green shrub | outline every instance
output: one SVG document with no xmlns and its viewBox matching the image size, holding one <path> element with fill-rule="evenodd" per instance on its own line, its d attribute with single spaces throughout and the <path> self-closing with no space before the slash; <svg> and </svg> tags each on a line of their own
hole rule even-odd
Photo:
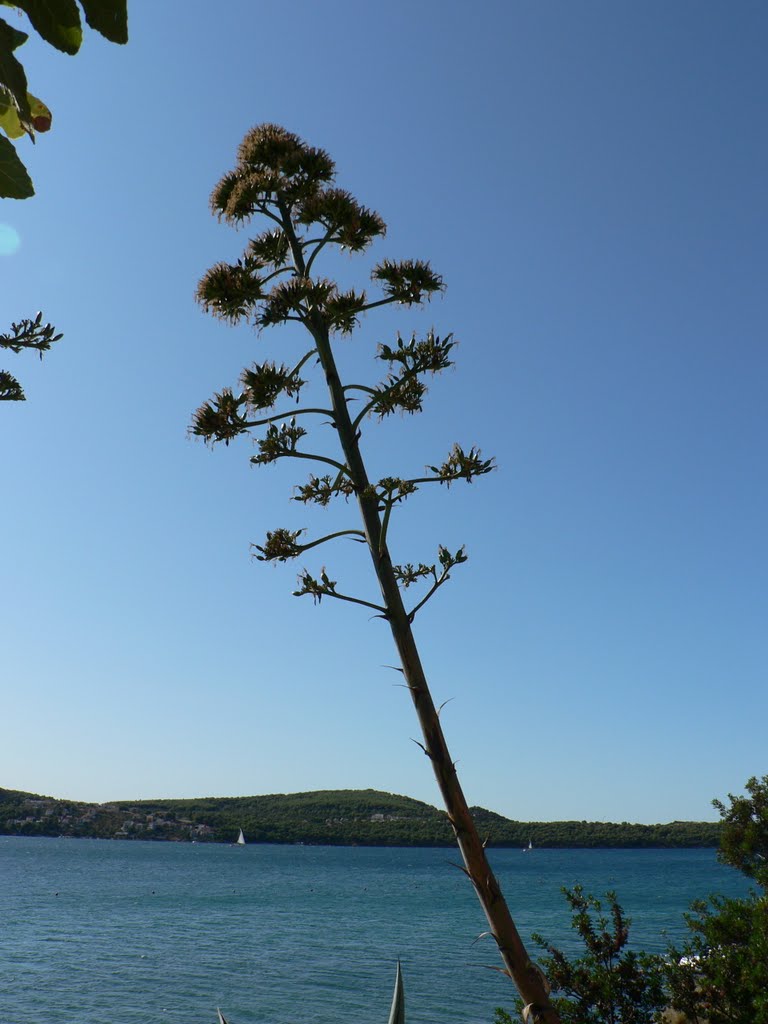
<svg viewBox="0 0 768 1024">
<path fill-rule="evenodd" d="M 602 901 L 586 893 L 578 885 L 571 889 L 562 889 L 572 911 L 572 926 L 578 933 L 585 952 L 572 959 L 539 935 L 533 935 L 534 942 L 546 952 L 542 966 L 555 994 L 553 1002 L 563 1024 L 654 1024 L 662 1019 L 662 1011 L 667 1002 L 664 990 L 663 960 L 660 956 L 627 950 L 630 920 L 626 917 L 613 892 L 607 892 L 605 910 Z M 495 1013 L 495 1024 L 513 1024 L 513 1017 L 500 1007 Z M 517 1020 L 524 1009 L 518 1000 Z"/>
</svg>

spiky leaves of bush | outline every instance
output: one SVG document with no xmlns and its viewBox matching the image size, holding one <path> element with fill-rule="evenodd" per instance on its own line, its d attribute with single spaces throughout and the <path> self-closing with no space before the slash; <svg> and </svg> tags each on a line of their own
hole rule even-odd
<svg viewBox="0 0 768 1024">
<path fill-rule="evenodd" d="M 692 936 L 682 947 L 671 949 L 666 972 L 671 1005 L 693 1021 L 705 1021 L 709 1024 L 768 1024 L 768 897 L 754 894 L 746 899 L 729 899 L 717 896 L 695 902 L 686 918 Z"/>
<path fill-rule="evenodd" d="M 706 1020 L 711 1024 L 768 1024 L 768 850 L 768 776 L 750 778 L 745 785 L 746 796 L 728 796 L 729 805 L 717 800 L 712 802 L 721 814 L 723 825 L 718 856 L 722 862 L 736 868 L 757 884 L 757 888 L 743 899 L 731 899 L 715 896 L 694 903 L 686 919 L 691 934 L 684 946 L 670 950 L 667 975 L 672 1005 L 693 1020 Z"/>
<path fill-rule="evenodd" d="M 542 963 L 555 995 L 553 1001 L 564 1024 L 654 1024 L 662 1019 L 662 1012 L 667 1002 L 663 985 L 663 961 L 661 957 L 627 949 L 631 921 L 626 917 L 613 892 L 607 892 L 604 902 L 584 892 L 580 885 L 563 891 L 572 913 L 571 926 L 578 934 L 585 951 L 579 957 L 570 957 L 538 934 L 533 939 L 545 952 Z M 500 1008 L 495 1015 L 495 1024 L 512 1024 L 512 1017 Z M 518 1012 L 524 1009 L 519 1003 Z"/>
</svg>

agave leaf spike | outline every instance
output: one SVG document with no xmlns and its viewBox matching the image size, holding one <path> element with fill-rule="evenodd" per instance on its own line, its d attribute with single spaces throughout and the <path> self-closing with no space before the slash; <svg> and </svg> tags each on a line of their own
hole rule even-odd
<svg viewBox="0 0 768 1024">
<path fill-rule="evenodd" d="M 398 959 L 397 963 L 395 984 L 392 1003 L 389 1017 L 388 1024 L 405 1024 L 405 1015 L 404 992 L 400 961 Z"/>
</svg>

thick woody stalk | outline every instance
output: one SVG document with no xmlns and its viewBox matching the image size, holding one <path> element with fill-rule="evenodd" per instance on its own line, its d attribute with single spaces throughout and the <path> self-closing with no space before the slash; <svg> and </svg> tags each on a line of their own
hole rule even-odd
<svg viewBox="0 0 768 1024">
<path fill-rule="evenodd" d="M 368 482 L 364 465 L 343 398 L 329 345 L 315 335 L 328 386 L 332 396 L 338 434 L 356 487 L 366 538 L 395 644 L 398 650 L 405 680 L 413 701 L 423 736 L 425 751 L 430 760 L 468 875 L 474 886 L 507 970 L 515 983 L 525 1003 L 532 1006 L 530 1020 L 544 1024 L 557 1024 L 559 1017 L 550 1004 L 540 971 L 531 963 L 489 863 L 457 775 L 428 685 L 410 624 L 395 577 L 386 543 L 381 541 L 381 527 L 376 498 L 365 495 Z"/>
<path fill-rule="evenodd" d="M 526 1005 L 526 1020 L 531 1024 L 560 1024 L 559 1016 L 549 1000 L 543 975 L 530 959 L 490 865 L 457 775 L 428 685 L 382 532 L 377 498 L 371 487 L 334 359 L 327 326 L 321 312 L 313 311 L 306 323 L 314 339 L 331 400 L 335 426 L 356 493 L 368 546 L 406 683 L 412 698 L 422 732 L 425 751 L 431 762 L 468 876 L 472 882 L 507 971 Z M 305 276 L 304 256 L 287 211 L 283 206 L 282 226 L 288 237 L 296 271 Z"/>
</svg>

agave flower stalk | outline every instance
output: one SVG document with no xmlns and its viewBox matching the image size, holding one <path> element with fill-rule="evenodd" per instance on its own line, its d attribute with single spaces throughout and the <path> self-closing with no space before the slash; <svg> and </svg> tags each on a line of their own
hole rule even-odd
<svg viewBox="0 0 768 1024">
<path fill-rule="evenodd" d="M 0 334 L 0 349 L 8 349 L 17 354 L 25 350 L 37 351 L 41 360 L 44 352 L 48 351 L 52 344 L 64 337 L 49 323 L 42 324 L 42 312 L 38 312 L 34 320 L 26 318 L 17 323 L 12 323 L 10 332 Z M 22 386 L 16 378 L 7 371 L 0 370 L 0 401 L 24 401 L 26 397 Z"/>
<path fill-rule="evenodd" d="M 324 476 L 313 476 L 297 490 L 296 501 L 324 506 L 339 496 L 357 500 L 361 526 L 302 543 L 303 530 L 275 529 L 256 549 L 261 560 L 285 561 L 343 533 L 356 537 L 367 545 L 381 596 L 380 604 L 341 592 L 324 568 L 318 579 L 303 569 L 295 595 L 338 599 L 373 609 L 388 622 L 400 659 L 400 666 L 420 724 L 423 750 L 430 760 L 464 864 L 485 913 L 504 966 L 520 992 L 529 1023 L 558 1024 L 559 1018 L 549 1001 L 546 979 L 529 957 L 490 866 L 451 758 L 411 628 L 416 614 L 448 579 L 453 568 L 467 559 L 463 547 L 455 553 L 440 545 L 436 562 L 400 565 L 392 562 L 387 537 L 392 514 L 423 485 L 471 481 L 495 468 L 475 447 L 466 451 L 456 443 L 443 463 L 413 478 L 387 477 L 376 481 L 369 479 L 360 444 L 366 420 L 396 412 L 420 412 L 427 388 L 423 378 L 449 367 L 453 339 L 429 332 L 425 338 L 378 346 L 377 358 L 388 366 L 387 376 L 376 385 L 341 383 L 332 343 L 335 336 L 353 333 L 363 312 L 388 304 L 419 305 L 444 289 L 441 277 L 423 260 L 381 261 L 370 275 L 383 295 L 370 300 L 364 291 L 342 291 L 335 282 L 314 276 L 315 263 L 327 245 L 361 253 L 387 229 L 380 215 L 362 206 L 351 194 L 334 186 L 335 166 L 328 154 L 275 125 L 261 125 L 247 134 L 239 149 L 237 166 L 214 189 L 210 205 L 219 218 L 238 226 L 259 215 L 270 221 L 270 228 L 252 240 L 236 264 L 217 263 L 200 281 L 197 297 L 205 309 L 228 322 L 246 322 L 259 329 L 292 321 L 302 324 L 311 339 L 311 348 L 294 367 L 266 362 L 243 371 L 238 392 L 226 387 L 196 411 L 190 431 L 212 444 L 263 429 L 252 462 L 261 466 L 287 457 L 321 465 Z M 328 392 L 329 408 L 298 408 L 289 413 L 271 411 L 281 397 L 298 398 L 305 382 L 300 374 L 311 359 L 319 363 Z M 338 457 L 305 449 L 307 427 L 317 415 L 334 426 L 341 452 Z M 426 595 L 407 609 L 402 592 L 419 583 L 428 583 Z"/>
</svg>

